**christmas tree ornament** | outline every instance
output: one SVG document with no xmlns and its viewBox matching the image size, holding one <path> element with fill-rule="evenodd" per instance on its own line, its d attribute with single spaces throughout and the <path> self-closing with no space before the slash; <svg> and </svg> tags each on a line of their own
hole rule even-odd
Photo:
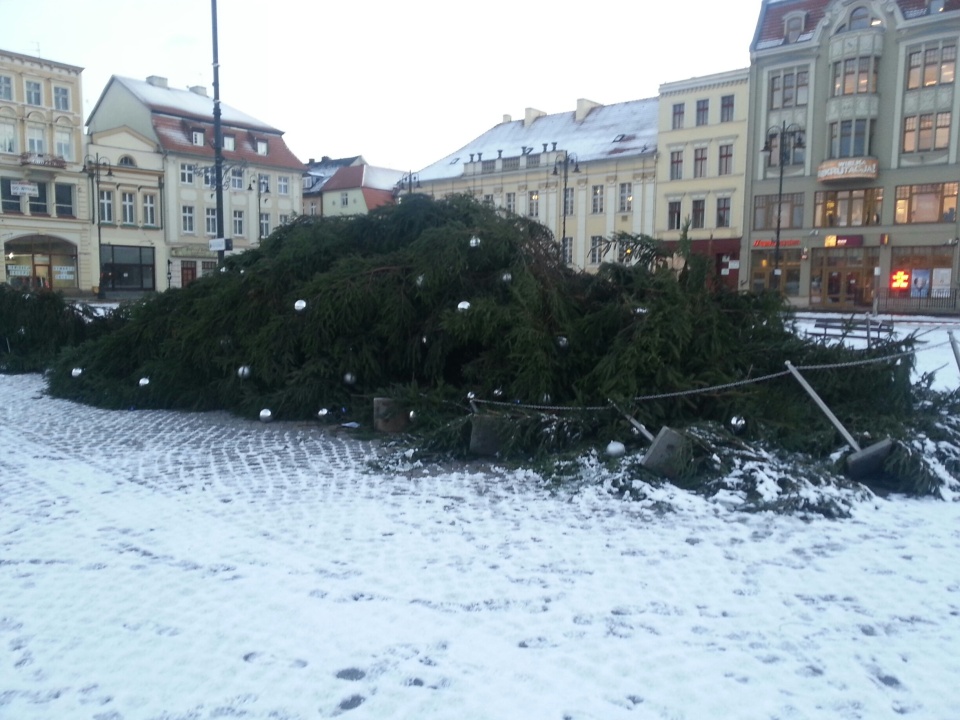
<svg viewBox="0 0 960 720">
<path fill-rule="evenodd" d="M 321 408 L 317 413 L 318 420 L 319 419 L 324 420 L 328 416 L 329 410 L 326 408 Z"/>
<path fill-rule="evenodd" d="M 249 378 L 251 374 L 251 367 L 247 365 L 243 365 L 238 368 L 237 372 L 237 376 L 242 380 Z"/>
<path fill-rule="evenodd" d="M 731 431 L 735 433 L 740 433 L 745 429 L 746 425 L 746 421 L 743 417 L 739 416 L 735 416 L 730 418 L 729 424 Z"/>
<path fill-rule="evenodd" d="M 298 299 L 294 304 L 295 311 L 299 313 L 304 311 L 307 305 L 306 301 L 302 299 Z"/>
<path fill-rule="evenodd" d="M 150 381 L 148 377 L 142 377 L 139 381 L 139 387 L 144 388 L 142 387 L 147 387 L 150 383 Z"/>
<path fill-rule="evenodd" d="M 417 415 L 416 411 L 412 410 L 409 413 L 409 418 L 411 422 L 416 420 L 417 419 Z"/>
<path fill-rule="evenodd" d="M 471 248 L 476 248 L 480 246 L 481 242 L 480 238 L 474 234 L 470 239 L 469 243 Z"/>
<path fill-rule="evenodd" d="M 265 408 L 260 411 L 259 416 L 260 421 L 266 423 L 272 421 L 273 415 L 271 410 Z"/>
<path fill-rule="evenodd" d="M 621 442 L 617 441 L 611 441 L 606 447 L 605 451 L 608 456 L 615 458 L 622 457 L 626 451 L 625 445 Z"/>
<path fill-rule="evenodd" d="M 552 400 L 552 396 L 548 393 L 544 393 L 541 398 L 541 402 L 545 404 L 550 403 Z"/>
<path fill-rule="evenodd" d="M 76 378 L 81 376 L 83 372 L 83 368 L 76 367 L 72 369 L 71 373 L 72 377 Z"/>
<path fill-rule="evenodd" d="M 423 337 L 422 335 L 421 342 L 424 346 L 425 345 L 428 343 L 428 339 L 426 335 L 424 335 Z"/>
<path fill-rule="evenodd" d="M 350 372 L 346 372 L 343 377 L 343 382 L 348 385 L 354 385 L 356 381 L 356 376 Z"/>
<path fill-rule="evenodd" d="M 423 273 L 416 278 L 415 283 L 418 287 L 422 287 L 425 279 Z"/>
<path fill-rule="evenodd" d="M 467 301 L 461 301 L 458 305 L 457 307 L 458 311 L 462 312 L 468 310 L 470 307 L 470 303 Z"/>
<path fill-rule="evenodd" d="M 568 338 L 565 336 L 558 336 L 556 339 L 556 344 L 560 349 L 564 349 L 568 348 L 569 344 Z"/>
<path fill-rule="evenodd" d="M 497 387 L 499 388 L 494 389 L 493 393 L 494 397 L 500 398 L 503 394 L 502 388 Z"/>
<path fill-rule="evenodd" d="M 471 400 L 475 399 L 476 395 L 473 391 L 469 391 L 467 394 L 467 400 Z"/>
<path fill-rule="evenodd" d="M 508 270 L 501 275 L 501 281 L 508 284 L 508 283 L 512 282 L 512 275 Z"/>
</svg>

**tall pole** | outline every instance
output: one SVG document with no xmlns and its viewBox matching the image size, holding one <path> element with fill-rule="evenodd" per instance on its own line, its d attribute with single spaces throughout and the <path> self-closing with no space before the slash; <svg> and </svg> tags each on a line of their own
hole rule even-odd
<svg viewBox="0 0 960 720">
<path fill-rule="evenodd" d="M 779 266 L 782 206 L 784 167 L 786 157 L 785 148 L 786 122 L 784 119 L 780 132 L 778 143 L 778 154 L 779 174 L 778 197 L 777 214 L 774 255 L 774 287 L 779 290 L 780 288 L 780 270 Z"/>
<path fill-rule="evenodd" d="M 563 181 L 563 190 L 560 204 L 561 214 L 561 247 L 566 240 L 566 200 L 568 180 L 568 173 L 569 153 L 564 150 Z"/>
<path fill-rule="evenodd" d="M 217 0 L 211 0 L 212 16 L 213 79 L 213 110 L 214 132 L 215 168 L 215 189 L 217 238 L 225 238 L 224 228 L 223 181 L 222 131 L 219 86 L 218 38 L 217 23 Z M 219 249 L 218 254 L 218 265 L 223 266 L 225 249 Z"/>
<path fill-rule="evenodd" d="M 96 191 L 97 231 L 97 256 L 98 274 L 99 278 L 98 283 L 97 298 L 102 300 L 105 296 L 105 290 L 103 286 L 104 276 L 102 258 L 102 211 L 100 191 L 100 184 L 101 170 L 99 153 L 96 156 L 96 174 L 95 179 Z"/>
</svg>

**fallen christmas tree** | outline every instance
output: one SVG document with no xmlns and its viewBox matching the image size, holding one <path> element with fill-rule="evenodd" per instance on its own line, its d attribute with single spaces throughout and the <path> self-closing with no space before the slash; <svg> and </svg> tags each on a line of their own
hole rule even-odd
<svg viewBox="0 0 960 720">
<path fill-rule="evenodd" d="M 461 196 L 438 201 L 412 194 L 399 205 L 356 217 L 302 217 L 278 229 L 256 249 L 228 258 L 221 272 L 121 308 L 113 331 L 60 352 L 48 377 L 51 394 L 107 408 L 225 409 L 255 419 L 266 408 L 278 420 L 325 419 L 371 426 L 373 397 L 386 397 L 416 420 L 410 427 L 420 447 L 465 455 L 472 410 L 504 418 L 502 457 L 528 458 L 554 455 L 634 433 L 638 422 L 650 428 L 708 423 L 727 428 L 734 417 L 742 441 L 761 441 L 823 459 L 838 448 L 837 434 L 798 384 L 784 370 L 786 360 L 798 367 L 830 366 L 816 373 L 817 392 L 843 422 L 867 437 L 900 437 L 918 405 L 911 381 L 913 339 L 889 340 L 862 351 L 811 340 L 792 331 L 790 314 L 778 294 L 730 292 L 714 281 L 704 259 L 689 253 L 680 273 L 668 267 L 668 256 L 651 237 L 618 234 L 609 240 L 612 252 L 630 262 L 604 264 L 593 274 L 571 270 L 563 261 L 558 244 L 544 226 Z"/>
</svg>

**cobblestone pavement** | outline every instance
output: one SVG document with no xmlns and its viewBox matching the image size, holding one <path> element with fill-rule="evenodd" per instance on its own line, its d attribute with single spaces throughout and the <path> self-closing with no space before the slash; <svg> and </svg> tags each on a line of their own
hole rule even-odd
<svg viewBox="0 0 960 720">
<path fill-rule="evenodd" d="M 954 679 L 960 675 L 960 585 L 955 570 L 960 551 L 960 503 L 881 503 L 849 521 L 806 523 L 796 518 L 735 514 L 694 499 L 664 517 L 640 503 L 620 503 L 600 490 L 551 497 L 530 474 L 466 466 L 433 473 L 367 472 L 379 448 L 308 422 L 263 424 L 220 414 L 101 410 L 48 398 L 38 376 L 0 376 L 0 717 L 4 720 L 201 720 L 230 717 L 266 720 L 337 717 L 484 720 L 519 717 L 579 720 L 633 718 L 955 718 Z"/>
</svg>

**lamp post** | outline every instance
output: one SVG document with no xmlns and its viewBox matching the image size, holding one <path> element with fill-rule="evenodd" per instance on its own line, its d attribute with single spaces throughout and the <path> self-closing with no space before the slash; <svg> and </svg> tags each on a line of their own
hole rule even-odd
<svg viewBox="0 0 960 720">
<path fill-rule="evenodd" d="M 248 187 L 248 191 L 253 191 L 255 184 L 257 193 L 257 215 L 256 217 L 258 241 L 263 239 L 262 226 L 260 215 L 262 207 L 262 196 L 269 193 L 269 189 L 266 185 L 265 180 L 261 177 L 260 173 L 254 172 Z"/>
<path fill-rule="evenodd" d="M 777 213 L 774 252 L 774 286 L 779 292 L 780 288 L 780 247 L 784 168 L 787 161 L 791 160 L 793 150 L 804 150 L 803 133 L 803 128 L 795 124 L 788 125 L 784 120 L 780 126 L 774 126 L 768 129 L 766 141 L 762 151 L 769 158 L 773 152 L 773 142 L 776 138 L 777 156 L 779 169 L 777 204 Z"/>
<path fill-rule="evenodd" d="M 572 162 L 574 165 L 573 173 L 580 173 L 578 158 L 576 154 L 571 152 L 563 151 L 563 159 L 558 157 L 555 161 L 553 171 L 554 176 L 560 175 L 560 168 L 562 165 L 563 186 L 560 203 L 561 221 L 561 245 L 566 237 L 566 220 L 567 214 L 566 200 L 568 184 L 569 167 Z"/>
<path fill-rule="evenodd" d="M 97 298 L 102 300 L 105 296 L 103 267 L 101 254 L 102 248 L 102 220 L 103 200 L 101 196 L 100 184 L 102 169 L 106 167 L 106 177 L 113 177 L 112 164 L 98 154 L 84 157 L 84 169 L 95 186 L 95 205 L 96 217 L 95 221 L 97 226 L 97 263 L 99 271 L 99 276 L 97 290 Z"/>
<path fill-rule="evenodd" d="M 395 190 L 398 203 L 404 187 L 408 195 L 412 194 L 414 187 L 419 190 L 422 187 L 419 179 L 419 174 L 418 174 L 411 171 L 401 177 L 396 186 Z"/>
</svg>

